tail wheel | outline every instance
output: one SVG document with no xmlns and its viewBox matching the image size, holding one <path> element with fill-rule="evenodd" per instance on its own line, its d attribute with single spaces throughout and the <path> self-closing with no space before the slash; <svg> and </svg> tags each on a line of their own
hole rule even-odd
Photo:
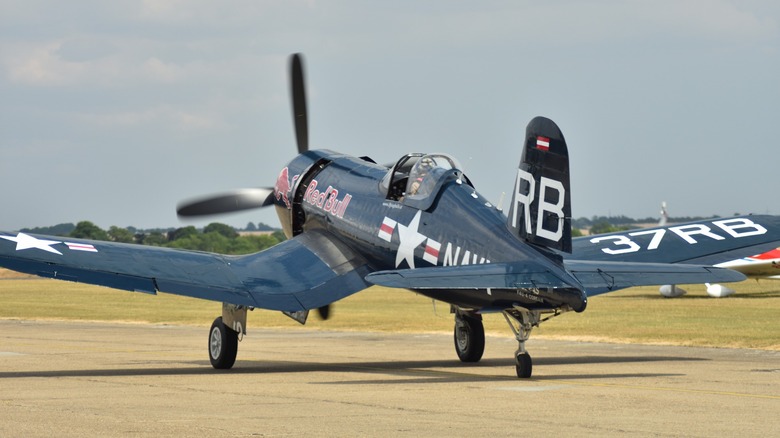
<svg viewBox="0 0 780 438">
<path fill-rule="evenodd" d="M 516 353 L 516 370 L 518 378 L 530 378 L 532 373 L 532 361 L 531 356 L 527 353 Z"/>
<path fill-rule="evenodd" d="M 208 346 L 211 365 L 216 369 L 229 369 L 234 365 L 237 354 L 238 342 L 238 332 L 234 331 L 226 326 L 222 321 L 222 317 L 218 317 L 214 321 L 211 327 L 209 337 L 209 344 Z"/>
<path fill-rule="evenodd" d="M 462 362 L 478 362 L 481 358 L 484 352 L 485 342 L 484 328 L 481 319 L 466 315 L 456 314 L 454 333 L 454 343 L 457 354 L 459 358 Z"/>
</svg>

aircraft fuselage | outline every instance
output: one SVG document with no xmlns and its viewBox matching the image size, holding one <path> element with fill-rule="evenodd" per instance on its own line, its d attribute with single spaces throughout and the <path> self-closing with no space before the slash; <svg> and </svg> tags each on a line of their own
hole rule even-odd
<svg viewBox="0 0 780 438">
<path fill-rule="evenodd" d="M 474 189 L 458 171 L 444 176 L 428 200 L 394 199 L 387 196 L 387 187 L 382 185 L 390 169 L 362 159 L 321 150 L 308 152 L 297 157 L 281 172 L 276 189 L 276 205 L 279 216 L 288 237 L 307 231 L 322 228 L 346 242 L 370 264 L 373 270 L 414 269 L 437 266 L 456 266 L 527 260 L 548 260 L 542 254 L 543 249 L 529 245 L 514 236 L 506 224 L 506 217 Z M 579 289 L 545 290 L 518 288 L 493 290 L 483 289 L 477 294 L 474 289 L 443 290 L 435 289 L 414 289 L 419 293 L 465 308 L 489 310 L 506 308 L 516 304 L 526 308 L 552 309 L 567 304 L 578 310 L 584 309 L 586 297 Z M 565 272 L 550 262 L 548 269 L 570 279 Z M 548 252 L 547 257 L 556 257 Z"/>
</svg>

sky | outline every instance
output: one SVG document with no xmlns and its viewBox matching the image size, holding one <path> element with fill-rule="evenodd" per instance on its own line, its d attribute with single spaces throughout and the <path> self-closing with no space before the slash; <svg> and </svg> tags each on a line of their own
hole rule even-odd
<svg viewBox="0 0 780 438">
<path fill-rule="evenodd" d="M 495 202 L 512 190 L 527 123 L 539 114 L 557 122 L 569 144 L 573 216 L 618 215 L 641 218 L 658 216 L 662 200 L 667 202 L 670 216 L 700 216 L 757 213 L 780 214 L 780 201 L 773 190 L 780 109 L 780 1 L 673 0 L 635 1 L 326 1 L 76 0 L 70 1 L 0 0 L 0 229 L 7 230 L 89 220 L 100 226 L 175 227 L 219 221 L 243 228 L 249 221 L 279 225 L 273 208 L 186 222 L 176 217 L 175 208 L 182 200 L 241 187 L 272 187 L 279 172 L 296 153 L 287 80 L 287 57 L 295 51 L 305 53 L 310 145 L 391 163 L 407 152 L 445 152 L 457 157 L 479 192 Z"/>
</svg>

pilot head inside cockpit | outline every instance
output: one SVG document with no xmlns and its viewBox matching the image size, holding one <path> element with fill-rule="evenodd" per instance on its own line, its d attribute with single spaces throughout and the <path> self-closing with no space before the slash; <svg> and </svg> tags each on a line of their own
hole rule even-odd
<svg viewBox="0 0 780 438">
<path fill-rule="evenodd" d="M 416 163 L 410 174 L 410 187 L 408 193 L 409 195 L 413 195 L 417 193 L 424 179 L 428 175 L 435 165 L 435 162 L 431 156 L 424 156 Z"/>
</svg>

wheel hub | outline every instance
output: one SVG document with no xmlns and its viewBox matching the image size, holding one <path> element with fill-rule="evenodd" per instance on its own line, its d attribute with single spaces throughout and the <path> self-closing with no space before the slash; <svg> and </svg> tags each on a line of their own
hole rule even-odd
<svg viewBox="0 0 780 438">
<path fill-rule="evenodd" d="M 468 348 L 469 343 L 468 336 L 468 332 L 466 328 L 462 327 L 458 327 L 457 332 L 457 346 L 459 350 L 464 351 Z"/>
<path fill-rule="evenodd" d="M 222 347 L 222 338 L 220 332 L 217 327 L 212 329 L 210 340 L 210 351 L 211 357 L 215 359 L 219 357 Z"/>
</svg>

